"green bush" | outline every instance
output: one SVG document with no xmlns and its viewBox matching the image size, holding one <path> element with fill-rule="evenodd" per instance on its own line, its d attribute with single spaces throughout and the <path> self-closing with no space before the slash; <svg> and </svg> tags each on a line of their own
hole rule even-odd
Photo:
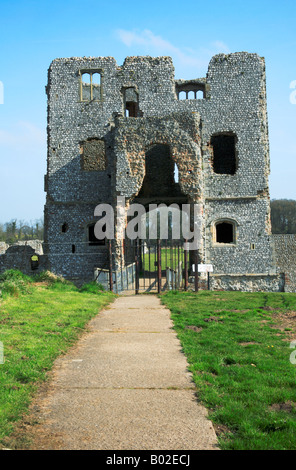
<svg viewBox="0 0 296 470">
<path fill-rule="evenodd" d="M 102 285 L 97 283 L 96 281 L 92 281 L 83 285 L 80 289 L 80 292 L 84 292 L 89 293 L 98 294 L 105 290 Z"/>
<path fill-rule="evenodd" d="M 39 273 L 34 275 L 34 281 L 37 282 L 45 282 L 51 285 L 57 283 L 69 283 L 61 276 L 55 275 L 55 274 L 47 270 L 48 271 L 43 271 Z"/>
<path fill-rule="evenodd" d="M 30 293 L 31 291 L 30 287 L 33 281 L 31 277 L 22 273 L 21 271 L 11 269 L 6 271 L 0 275 L 0 296 L 4 297 L 8 295 L 15 296 L 17 297 L 20 293 Z"/>
<path fill-rule="evenodd" d="M 27 275 L 26 275 L 19 270 L 11 269 L 7 270 L 4 273 L 0 274 L 0 282 L 10 281 L 14 281 L 16 282 L 21 281 L 29 283 L 32 283 L 33 281 L 31 277 Z"/>
</svg>

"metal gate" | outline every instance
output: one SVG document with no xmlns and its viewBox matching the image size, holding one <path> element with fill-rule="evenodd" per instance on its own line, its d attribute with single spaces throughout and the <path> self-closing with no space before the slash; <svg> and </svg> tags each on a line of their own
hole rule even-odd
<svg viewBox="0 0 296 470">
<path fill-rule="evenodd" d="M 136 282 L 135 293 L 148 292 L 152 292 L 159 293 L 165 290 L 178 290 L 186 288 L 186 278 L 188 283 L 188 256 L 184 249 L 183 243 L 179 242 L 166 240 L 146 241 L 137 240 L 135 256 L 136 266 Z"/>
<path fill-rule="evenodd" d="M 121 258 L 121 266 L 114 270 L 114 255 L 112 252 L 112 245 L 109 241 L 109 269 L 104 270 L 100 270 L 100 274 L 104 271 L 105 277 L 105 287 L 116 293 L 120 293 L 125 291 L 136 293 L 160 293 L 166 290 L 188 290 L 189 282 L 189 273 L 192 269 L 192 259 L 195 265 L 193 276 L 191 278 L 191 288 L 197 292 L 199 288 L 198 269 L 198 257 L 197 252 L 192 253 L 189 260 L 189 251 L 185 249 L 186 243 L 174 240 L 142 240 L 138 239 L 133 241 L 133 244 L 127 244 L 124 240 L 119 247 L 119 251 L 123 254 Z M 104 276 L 100 275 L 98 282 L 101 282 Z"/>
</svg>

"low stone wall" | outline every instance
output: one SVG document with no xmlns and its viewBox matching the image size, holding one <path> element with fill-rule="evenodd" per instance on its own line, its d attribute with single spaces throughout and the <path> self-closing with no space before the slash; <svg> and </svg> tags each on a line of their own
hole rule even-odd
<svg viewBox="0 0 296 470">
<path fill-rule="evenodd" d="M 279 270 L 280 271 L 285 273 L 285 292 L 296 292 L 296 234 L 275 234 L 271 237 L 273 238 L 274 249 L 276 260 L 277 265 Z"/>
<path fill-rule="evenodd" d="M 43 271 L 47 269 L 47 258 L 43 254 L 42 240 L 27 240 L 29 241 L 19 242 L 13 245 L 6 245 L 0 253 L 0 272 L 10 269 L 16 269 L 21 271 L 24 273 L 29 275 Z"/>
<path fill-rule="evenodd" d="M 0 255 L 4 254 L 9 246 L 9 245 L 4 242 L 0 242 Z"/>
<path fill-rule="evenodd" d="M 238 291 L 247 292 L 285 292 L 285 274 L 247 274 L 243 275 L 235 274 L 218 274 L 220 275 L 210 274 L 210 290 Z M 200 288 L 207 289 L 207 284 L 204 282 L 200 282 Z"/>
</svg>

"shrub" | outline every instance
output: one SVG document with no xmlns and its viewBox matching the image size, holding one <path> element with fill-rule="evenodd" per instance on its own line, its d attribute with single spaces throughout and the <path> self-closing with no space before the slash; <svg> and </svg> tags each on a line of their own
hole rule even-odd
<svg viewBox="0 0 296 470">
<path fill-rule="evenodd" d="M 31 291 L 30 286 L 33 281 L 31 277 L 22 273 L 21 271 L 11 269 L 6 271 L 0 275 L 0 294 L 3 298 L 7 295 L 17 296 L 21 293 L 30 293 Z"/>
<path fill-rule="evenodd" d="M 53 273 L 47 270 L 37 274 L 34 276 L 34 280 L 38 282 L 45 282 L 49 284 L 60 283 L 67 283 L 67 281 L 61 276 L 56 275 Z"/>
<path fill-rule="evenodd" d="M 85 292 L 89 293 L 98 294 L 105 290 L 102 285 L 97 283 L 96 281 L 92 281 L 83 285 L 80 289 L 80 292 Z"/>
</svg>

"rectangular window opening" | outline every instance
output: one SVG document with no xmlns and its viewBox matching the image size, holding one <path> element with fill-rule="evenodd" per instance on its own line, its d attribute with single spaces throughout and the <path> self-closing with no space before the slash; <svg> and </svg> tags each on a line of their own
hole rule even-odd
<svg viewBox="0 0 296 470">
<path fill-rule="evenodd" d="M 232 223 L 223 222 L 221 223 L 216 224 L 216 243 L 226 244 L 230 244 L 234 243 L 234 227 Z"/>
<path fill-rule="evenodd" d="M 94 229 L 95 225 L 96 224 L 93 224 L 88 227 L 88 237 L 89 245 L 92 246 L 103 246 L 106 244 L 106 240 L 104 239 L 98 239 L 95 235 Z"/>
<path fill-rule="evenodd" d="M 213 135 L 211 138 L 211 144 L 213 151 L 213 171 L 217 174 L 222 174 L 235 175 L 237 168 L 236 142 L 237 137 L 233 134 L 220 133 L 222 134 Z"/>
</svg>

